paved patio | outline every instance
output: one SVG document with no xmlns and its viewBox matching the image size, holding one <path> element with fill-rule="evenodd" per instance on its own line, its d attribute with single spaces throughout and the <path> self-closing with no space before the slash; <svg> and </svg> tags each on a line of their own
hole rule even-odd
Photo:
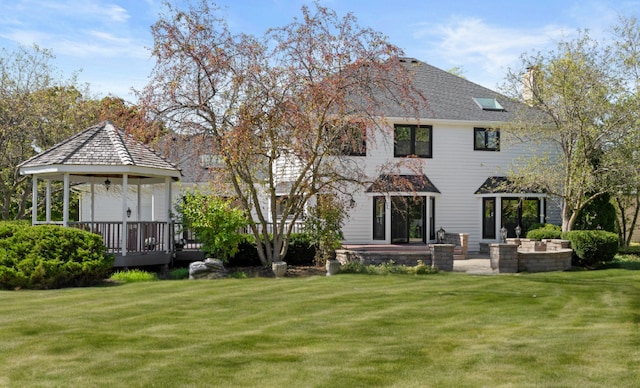
<svg viewBox="0 0 640 388">
<path fill-rule="evenodd" d="M 463 260 L 454 260 L 454 272 L 462 272 L 470 274 L 489 275 L 498 273 L 491 268 L 489 255 L 485 255 L 470 253 L 469 255 L 469 259 Z"/>
</svg>

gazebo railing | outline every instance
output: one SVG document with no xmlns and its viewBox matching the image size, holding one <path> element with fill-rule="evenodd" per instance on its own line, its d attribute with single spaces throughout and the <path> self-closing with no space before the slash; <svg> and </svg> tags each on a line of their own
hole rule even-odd
<svg viewBox="0 0 640 388">
<path fill-rule="evenodd" d="M 141 221 L 139 222 L 128 222 L 127 226 L 126 253 L 133 253 L 160 252 L 173 250 L 173 228 L 170 228 L 171 223 L 159 221 Z M 69 226 L 92 232 L 101 235 L 109 253 L 122 253 L 123 223 L 118 221 L 111 222 L 103 221 L 98 222 L 70 222 Z M 165 242 L 167 227 L 169 232 L 169 240 Z"/>
</svg>

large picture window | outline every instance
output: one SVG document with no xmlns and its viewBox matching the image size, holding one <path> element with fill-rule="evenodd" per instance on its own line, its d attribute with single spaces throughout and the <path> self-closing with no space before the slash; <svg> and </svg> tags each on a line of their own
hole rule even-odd
<svg viewBox="0 0 640 388">
<path fill-rule="evenodd" d="M 474 128 L 474 150 L 491 151 L 500 151 L 500 131 L 497 129 Z"/>
<path fill-rule="evenodd" d="M 502 216 L 501 221 L 501 225 L 507 229 L 508 235 L 511 238 L 516 237 L 515 230 L 517 226 L 521 226 L 522 232 L 521 238 L 525 235 L 532 225 L 540 222 L 540 216 L 543 209 L 541 209 L 541 202 L 539 198 L 502 198 L 501 203 L 501 210 Z"/>
<path fill-rule="evenodd" d="M 394 126 L 394 157 L 403 157 L 412 156 L 424 158 L 432 158 L 432 126 L 404 125 L 398 124 Z"/>
<path fill-rule="evenodd" d="M 356 124 L 352 124 L 345 127 L 345 132 L 347 135 L 346 139 L 343 140 L 341 147 L 341 151 L 343 155 L 356 156 L 366 156 L 366 130 L 364 126 Z"/>
</svg>

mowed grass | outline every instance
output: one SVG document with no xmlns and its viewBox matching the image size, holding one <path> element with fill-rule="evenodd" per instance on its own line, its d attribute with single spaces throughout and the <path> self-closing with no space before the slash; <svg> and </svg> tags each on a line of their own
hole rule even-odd
<svg viewBox="0 0 640 388">
<path fill-rule="evenodd" d="M 0 386 L 84 387 L 91 386 L 154 386 L 349 387 L 382 386 L 411 387 L 540 386 L 549 387 L 634 386 L 640 383 L 640 270 L 609 269 L 600 271 L 484 276 L 450 273 L 421 276 L 402 275 L 374 276 L 344 274 L 330 277 L 225 279 L 210 281 L 160 281 L 64 290 L 0 292 Z"/>
</svg>

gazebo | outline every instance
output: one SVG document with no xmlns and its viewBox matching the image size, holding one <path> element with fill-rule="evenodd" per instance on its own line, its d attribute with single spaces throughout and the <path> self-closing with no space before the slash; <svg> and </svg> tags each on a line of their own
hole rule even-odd
<svg viewBox="0 0 640 388">
<path fill-rule="evenodd" d="M 114 267 L 121 267 L 170 263 L 173 246 L 173 230 L 170 216 L 172 182 L 180 179 L 181 171 L 173 164 L 145 145 L 137 141 L 109 121 L 94 125 L 23 162 L 19 166 L 21 175 L 31 175 L 33 182 L 33 197 L 32 224 L 53 223 L 68 227 L 82 228 L 102 235 L 108 250 L 115 255 Z M 140 208 L 141 186 L 164 184 L 164 204 L 165 214 L 158 220 L 141 220 Z M 121 187 L 121 206 L 115 206 L 113 212 L 120 215 L 117 221 L 95 220 L 96 190 L 103 192 L 117 185 Z M 71 185 L 88 185 L 89 213 L 88 220 L 72 221 L 68 218 Z M 51 221 L 51 184 L 54 180 L 63 182 L 63 221 Z M 46 182 L 46 211 L 45 221 L 38 221 L 38 183 L 41 179 Z M 132 204 L 128 198 L 129 186 L 137 186 L 137 203 Z M 129 221 L 132 207 L 138 210 L 134 222 Z"/>
</svg>

